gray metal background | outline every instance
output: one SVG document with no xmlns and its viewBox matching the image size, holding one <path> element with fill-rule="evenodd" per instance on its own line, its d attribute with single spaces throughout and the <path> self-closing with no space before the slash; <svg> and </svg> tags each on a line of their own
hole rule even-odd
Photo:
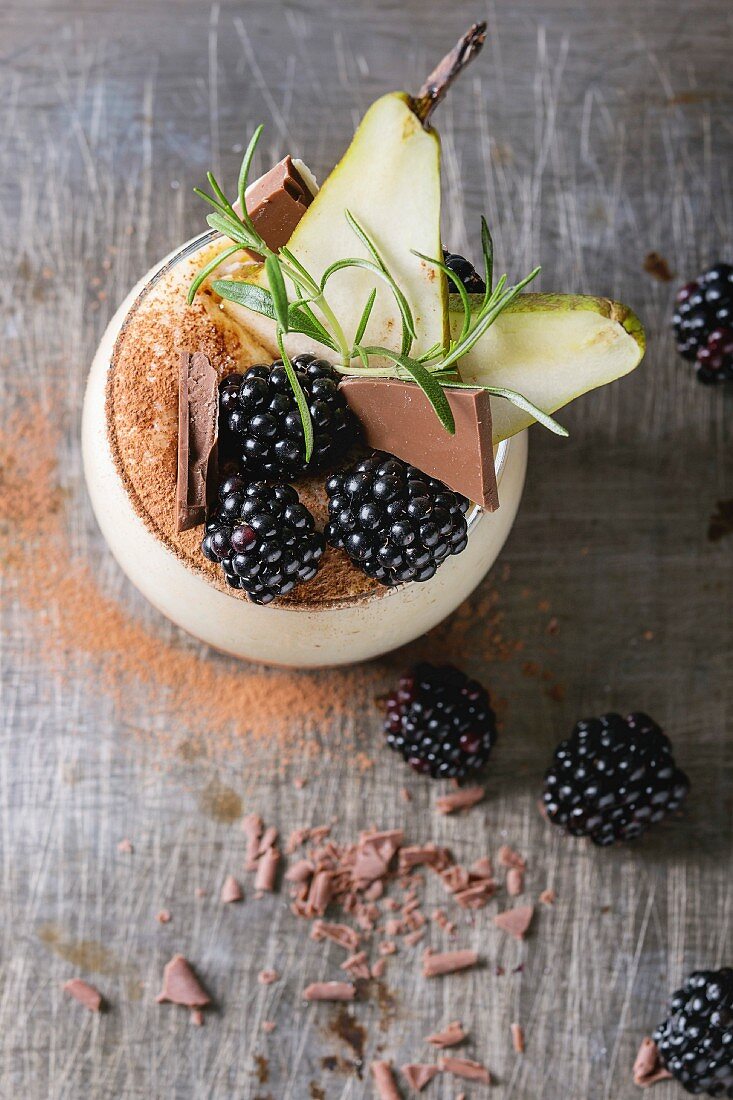
<svg viewBox="0 0 733 1100">
<path fill-rule="evenodd" d="M 0 314 L 6 413 L 17 404 L 18 381 L 35 380 L 38 400 L 62 427 L 58 475 L 66 491 L 70 554 L 90 560 L 102 589 L 170 646 L 199 651 L 139 599 L 104 550 L 84 494 L 78 439 L 85 370 L 113 305 L 156 258 L 200 227 L 203 212 L 190 191 L 211 165 L 231 184 L 242 143 L 259 120 L 268 123 L 259 165 L 292 150 L 324 177 L 371 99 L 394 86 L 412 89 L 473 17 L 487 15 L 491 34 L 483 56 L 440 109 L 445 158 L 446 241 L 476 256 L 477 216 L 488 213 L 501 262 L 515 277 L 541 259 L 543 288 L 598 292 L 630 301 L 647 324 L 651 347 L 643 370 L 565 412 L 569 442 L 532 432 L 529 478 L 522 509 L 495 576 L 505 637 L 526 639 L 526 654 L 489 665 L 464 636 L 456 655 L 505 701 L 504 727 L 485 804 L 463 819 L 435 822 L 433 790 L 408 777 L 380 747 L 376 710 L 318 730 L 321 754 L 282 777 L 244 748 L 193 760 L 156 749 L 156 730 L 186 739 L 206 733 L 204 721 L 189 730 L 163 691 L 139 690 L 116 702 L 94 662 L 66 654 L 64 679 L 39 643 L 35 617 L 9 600 L 3 606 L 3 718 L 0 751 L 0 1091 L 2 1098 L 351 1098 L 371 1095 L 368 1079 L 322 1059 L 353 1054 L 333 1032 L 333 1009 L 299 1002 L 305 981 L 336 974 L 341 952 L 312 945 L 279 896 L 223 910 L 215 897 L 224 874 L 242 863 L 238 808 L 263 810 L 284 829 L 338 813 L 344 838 L 369 822 L 405 825 L 411 837 L 443 836 L 467 859 L 510 839 L 529 854 L 532 893 L 552 882 L 560 898 L 524 946 L 502 941 L 485 911 L 460 940 L 478 945 L 490 966 L 466 978 L 425 983 L 407 954 L 387 975 L 397 1010 L 388 1023 L 375 1000 L 354 1010 L 367 1029 L 365 1057 L 424 1058 L 420 1037 L 439 1022 L 460 1016 L 473 1030 L 470 1051 L 491 1065 L 501 1100 L 631 1100 L 630 1067 L 639 1037 L 656 1022 L 669 989 L 694 965 L 732 963 L 731 537 L 711 544 L 706 531 L 716 500 L 732 497 L 731 395 L 699 387 L 674 355 L 667 325 L 673 290 L 643 271 L 644 255 L 656 248 L 683 277 L 732 247 L 731 7 L 729 0 L 534 0 L 507 5 L 423 2 L 203 2 L 180 0 L 3 0 L 0 10 Z M 539 778 L 551 747 L 579 716 L 609 709 L 645 708 L 667 727 L 695 786 L 687 815 L 633 849 L 599 853 L 549 835 L 535 808 Z M 153 1004 L 163 963 L 175 949 L 194 959 L 219 1006 L 203 1030 L 191 1030 L 182 1011 Z M 113 1009 L 98 1019 L 63 1000 L 60 983 L 78 971 L 104 989 Z M 385 659 L 369 673 L 384 687 L 415 650 Z M 507 1035 L 512 1018 L 528 1028 L 527 1053 L 515 1058 Z M 264 965 L 278 966 L 284 981 L 265 990 L 255 982 Z M 353 743 L 376 760 L 366 772 L 353 766 Z M 459 1091 L 447 1079 L 425 1093 L 446 1100 Z M 433 640 L 435 655 L 447 659 L 451 631 Z M 163 929 L 153 917 L 166 904 L 175 918 Z M 409 807 L 396 796 L 403 781 L 415 794 Z M 131 857 L 115 849 L 125 834 L 135 842 Z M 533 674 L 525 659 L 549 669 L 551 682 Z M 670 1100 L 679 1090 L 664 1083 L 654 1100 Z M 298 771 L 310 780 L 300 793 L 290 783 Z M 260 1031 L 267 1017 L 279 1022 L 274 1036 Z M 308 715 L 292 714 L 293 731 L 308 725 Z M 546 634 L 548 616 L 557 616 L 559 634 Z"/>
</svg>

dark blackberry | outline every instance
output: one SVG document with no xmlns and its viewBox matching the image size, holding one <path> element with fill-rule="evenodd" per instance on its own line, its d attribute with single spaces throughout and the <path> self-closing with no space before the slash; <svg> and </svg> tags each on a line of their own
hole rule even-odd
<svg viewBox="0 0 733 1100">
<path fill-rule="evenodd" d="M 681 287 L 677 294 L 672 323 L 679 353 L 685 358 L 694 361 L 706 346 L 713 331 L 733 327 L 733 264 L 717 263 L 693 281 Z M 701 381 L 713 381 L 725 374 L 720 370 L 711 369 L 703 364 L 698 369 L 698 376 Z"/>
<path fill-rule="evenodd" d="M 219 490 L 219 507 L 206 524 L 201 550 L 207 559 L 222 565 L 227 584 L 246 593 L 254 603 L 267 604 L 315 576 L 325 545 L 322 535 L 315 531 L 313 516 L 300 501 L 297 491 L 289 485 L 260 482 L 248 483 L 243 476 L 234 475 L 224 478 Z"/>
<path fill-rule="evenodd" d="M 733 380 L 733 327 L 715 328 L 710 334 L 705 345 L 699 348 L 696 356 L 695 369 L 699 380 L 705 384 Z"/>
<path fill-rule="evenodd" d="M 483 294 L 486 289 L 485 283 L 471 263 L 463 256 L 443 250 L 443 261 L 458 277 L 468 293 Z M 449 282 L 449 293 L 453 290 Z"/>
<path fill-rule="evenodd" d="M 325 529 L 326 539 L 331 545 L 344 549 L 354 564 L 383 585 L 392 586 L 409 581 L 428 581 L 448 555 L 461 553 L 467 545 L 467 526 L 465 516 L 469 503 L 465 498 L 450 491 L 445 485 L 390 455 L 376 453 L 346 470 L 332 476 L 326 481 L 330 522 Z"/>
<path fill-rule="evenodd" d="M 690 1094 L 733 1098 L 733 968 L 723 968 L 716 971 L 696 971 L 689 976 L 682 987 L 673 994 L 669 1008 L 669 1016 L 653 1033 L 662 1063 Z"/>
<path fill-rule="evenodd" d="M 549 820 L 575 836 L 588 836 L 596 845 L 603 846 L 637 838 L 651 825 L 677 809 L 685 799 L 689 789 L 689 779 L 676 767 L 669 740 L 653 720 L 643 713 L 630 714 L 626 719 L 617 714 L 611 713 L 577 723 L 570 739 L 561 742 L 555 750 L 553 764 L 546 773 L 543 797 L 544 809 Z"/>
<path fill-rule="evenodd" d="M 451 665 L 435 666 L 428 663 L 421 663 L 404 675 L 386 704 L 385 731 L 388 745 L 399 754 L 417 771 L 435 778 L 463 778 L 470 773 L 480 770 L 486 763 L 496 738 L 496 719 L 486 690 L 476 681 L 470 680 L 459 670 Z"/>
<path fill-rule="evenodd" d="M 300 414 L 282 361 L 275 361 L 272 366 L 258 365 L 251 367 L 243 374 L 229 374 L 220 385 L 220 418 L 223 450 L 241 461 L 243 471 L 251 476 L 290 480 L 309 470 L 316 470 L 340 456 L 357 436 L 357 424 L 338 388 L 339 376 L 327 361 L 302 354 L 293 360 L 293 365 L 309 406 L 314 432 L 314 446 L 310 463 L 306 465 L 303 429 Z"/>
</svg>

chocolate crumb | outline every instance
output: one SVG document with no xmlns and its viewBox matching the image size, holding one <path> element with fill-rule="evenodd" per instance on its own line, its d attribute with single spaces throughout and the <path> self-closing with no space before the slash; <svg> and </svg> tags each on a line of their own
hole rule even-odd
<svg viewBox="0 0 733 1100">
<path fill-rule="evenodd" d="M 554 905 L 556 898 L 556 894 L 553 888 L 545 888 L 539 896 L 539 901 L 543 904 L 549 906 Z"/>
<path fill-rule="evenodd" d="M 656 251 L 651 251 L 646 255 L 643 265 L 644 271 L 661 282 L 670 282 L 674 279 L 674 274 L 670 268 L 667 260 Z"/>
<path fill-rule="evenodd" d="M 456 1020 L 449 1023 L 443 1030 L 428 1036 L 425 1041 L 430 1044 L 441 1049 L 458 1045 L 466 1039 L 467 1033 L 460 1022 Z"/>
<path fill-rule="evenodd" d="M 263 1031 L 269 1034 L 275 1031 L 277 1027 L 276 1021 L 266 1020 L 261 1025 Z"/>
<path fill-rule="evenodd" d="M 498 861 L 501 867 L 508 868 L 515 868 L 521 871 L 526 871 L 526 860 L 517 852 L 508 845 L 502 845 L 499 850 L 498 857 Z"/>
<path fill-rule="evenodd" d="M 80 978 L 74 978 L 65 982 L 62 989 L 78 1002 L 90 1011 L 98 1014 L 104 1006 L 104 999 L 101 993 L 93 986 Z"/>
<path fill-rule="evenodd" d="M 318 1001 L 350 1001 L 355 998 L 356 990 L 355 986 L 350 983 L 335 981 L 313 983 L 307 986 L 303 993 L 304 999 L 309 1002 Z"/>
<path fill-rule="evenodd" d="M 478 961 L 478 953 L 472 950 L 459 950 L 451 952 L 435 953 L 428 948 L 423 956 L 422 965 L 423 975 L 427 978 L 446 975 L 475 966 Z"/>
<path fill-rule="evenodd" d="M 267 986 L 272 984 L 278 981 L 280 976 L 276 970 L 272 969 L 264 969 L 259 972 L 257 980 L 259 984 Z"/>
<path fill-rule="evenodd" d="M 242 901 L 244 896 L 241 886 L 235 877 L 230 874 L 225 880 L 222 886 L 220 894 L 220 901 L 224 904 L 236 903 Z"/>
<path fill-rule="evenodd" d="M 435 1065 L 420 1063 L 413 1063 L 401 1066 L 401 1072 L 410 1086 L 414 1091 L 419 1092 L 423 1090 L 431 1080 L 441 1072 L 440 1067 Z"/>
<path fill-rule="evenodd" d="M 162 991 L 156 997 L 157 1004 L 168 1002 L 190 1008 L 205 1007 L 211 1003 L 210 998 L 199 982 L 189 962 L 184 956 L 176 954 L 164 968 Z"/>
<path fill-rule="evenodd" d="M 171 922 L 172 916 L 169 910 L 163 909 L 158 912 L 156 916 L 156 920 L 161 924 L 166 924 Z"/>
<path fill-rule="evenodd" d="M 666 1079 L 670 1079 L 673 1075 L 663 1066 L 657 1045 L 651 1038 L 645 1037 L 642 1041 L 633 1066 L 633 1080 L 636 1085 L 642 1088 L 646 1088 Z"/>
<path fill-rule="evenodd" d="M 506 886 L 508 895 L 514 897 L 520 895 L 524 889 L 524 876 L 522 871 L 517 867 L 512 867 L 508 869 L 506 877 Z"/>
<path fill-rule="evenodd" d="M 465 1079 L 490 1084 L 491 1078 L 488 1069 L 478 1062 L 468 1059 L 461 1059 L 453 1057 L 440 1057 L 439 1064 L 441 1070 Z"/>
<path fill-rule="evenodd" d="M 515 938 L 520 940 L 524 938 L 528 930 L 532 920 L 534 909 L 531 904 L 510 909 L 498 914 L 494 918 L 495 925 Z"/>
<path fill-rule="evenodd" d="M 460 788 L 446 795 L 437 798 L 436 807 L 441 814 L 448 814 L 458 811 L 467 810 L 482 801 L 485 795 L 485 788 L 478 786 L 472 787 Z"/>
<path fill-rule="evenodd" d="M 379 1100 L 402 1100 L 396 1084 L 390 1063 L 383 1061 L 373 1061 L 370 1067 L 375 1084 Z"/>
<path fill-rule="evenodd" d="M 200 1027 L 204 1026 L 204 1018 L 203 1013 L 200 1008 L 196 1008 L 191 1010 L 190 1019 L 193 1026 Z"/>
<path fill-rule="evenodd" d="M 123 838 L 117 845 L 117 851 L 124 854 L 131 854 L 135 851 L 132 842 L 127 838 Z"/>
</svg>

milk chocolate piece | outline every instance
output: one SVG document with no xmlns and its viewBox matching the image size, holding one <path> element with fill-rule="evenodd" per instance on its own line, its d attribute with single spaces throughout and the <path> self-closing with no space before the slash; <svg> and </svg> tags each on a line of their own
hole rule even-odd
<svg viewBox="0 0 733 1100">
<path fill-rule="evenodd" d="M 253 182 L 245 196 L 247 211 L 259 235 L 271 249 L 277 251 L 288 242 L 295 228 L 313 199 L 313 195 L 288 155 L 260 178 Z M 254 259 L 262 258 L 252 253 Z"/>
<path fill-rule="evenodd" d="M 217 374 L 206 355 L 200 352 L 191 353 L 183 350 L 180 357 L 179 372 L 179 408 L 178 459 L 176 501 L 176 529 L 180 532 L 198 526 L 205 521 L 209 486 L 215 479 L 218 419 L 218 383 Z"/>
<path fill-rule="evenodd" d="M 184 956 L 177 954 L 166 965 L 164 970 L 162 991 L 155 997 L 158 1003 L 168 1002 L 191 1008 L 205 1007 L 211 1003 L 211 999 L 199 982 L 189 962 Z"/>
<path fill-rule="evenodd" d="M 342 381 L 340 389 L 352 411 L 360 422 L 365 440 L 372 447 L 392 454 L 445 483 L 450 489 L 467 497 L 488 511 L 494 511 L 499 505 L 493 452 L 490 395 L 480 388 L 462 389 L 448 387 L 444 390 L 455 418 L 456 432 L 452 436 L 445 430 L 424 393 L 415 383 L 383 378 L 349 377 Z"/>
</svg>

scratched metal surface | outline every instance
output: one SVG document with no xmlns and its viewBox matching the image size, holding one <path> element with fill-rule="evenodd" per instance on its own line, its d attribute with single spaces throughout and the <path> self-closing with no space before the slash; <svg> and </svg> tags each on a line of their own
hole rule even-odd
<svg viewBox="0 0 733 1100">
<path fill-rule="evenodd" d="M 643 371 L 567 411 L 568 443 L 533 432 L 528 485 L 518 521 L 492 581 L 500 586 L 502 631 L 522 640 L 544 679 L 520 658 L 486 667 L 480 650 L 463 658 L 507 704 L 487 802 L 462 820 L 435 819 L 433 791 L 408 777 L 413 804 L 398 799 L 401 771 L 379 746 L 376 710 L 319 733 L 327 750 L 348 733 L 376 763 L 363 772 L 337 750 L 301 767 L 309 785 L 294 792 L 290 778 L 258 779 L 240 749 L 214 762 L 174 758 L 155 747 L 155 733 L 172 724 L 164 693 L 113 698 L 93 661 L 67 659 L 63 678 L 39 643 L 32 614 L 9 599 L 3 603 L 3 718 L 0 751 L 0 1091 L 2 1098 L 357 1098 L 372 1095 L 326 1006 L 303 1007 L 299 995 L 309 979 L 337 976 L 341 952 L 311 943 L 280 895 L 224 909 L 215 899 L 223 875 L 241 865 L 240 811 L 260 808 L 284 830 L 338 814 L 344 838 L 370 822 L 405 825 L 410 838 L 446 838 L 465 859 L 510 839 L 530 856 L 529 892 L 553 884 L 559 899 L 523 946 L 502 941 L 486 910 L 459 938 L 486 958 L 484 970 L 427 985 L 419 976 L 417 952 L 403 954 L 386 979 L 397 1006 L 390 1020 L 373 998 L 353 1010 L 366 1029 L 365 1060 L 378 1050 L 399 1062 L 427 1056 L 420 1038 L 438 1023 L 460 1016 L 472 1030 L 470 1053 L 486 1061 L 498 1080 L 492 1094 L 507 1100 L 625 1100 L 636 1095 L 629 1072 L 639 1037 L 655 1024 L 667 993 L 692 966 L 733 963 L 733 751 L 731 709 L 733 537 L 707 541 L 708 518 L 717 500 L 733 498 L 732 395 L 698 387 L 674 355 L 666 324 L 673 290 L 643 271 L 644 256 L 655 248 L 684 276 L 733 245 L 731 7 L 727 0 L 619 0 L 611 4 L 525 0 L 486 7 L 492 33 L 485 54 L 440 110 L 445 156 L 446 240 L 475 256 L 477 215 L 487 211 L 502 260 L 516 276 L 541 259 L 543 286 L 619 296 L 635 305 L 648 326 L 651 348 Z M 77 437 L 86 366 L 114 304 L 155 259 L 199 227 L 202 214 L 189 190 L 211 165 L 231 182 L 246 133 L 260 119 L 268 124 L 260 164 L 293 150 L 323 177 L 370 100 L 391 87 L 412 88 L 480 7 L 413 0 L 345 5 L 330 0 L 207 4 L 182 0 L 5 0 L 0 9 L 0 308 L 6 368 L 1 383 L 6 416 L 19 405 L 19 378 L 34 381 L 39 402 L 63 429 L 58 456 L 71 554 L 92 561 L 101 588 L 169 646 L 200 652 L 141 601 L 106 554 L 85 498 Z M 552 746 L 580 715 L 611 709 L 647 708 L 671 733 L 695 789 L 687 814 L 634 849 L 599 853 L 549 835 L 536 810 L 538 781 Z M 189 1028 L 183 1011 L 154 1005 L 163 962 L 177 949 L 196 962 L 218 1005 L 202 1031 Z M 63 1000 L 60 983 L 76 972 L 99 984 L 112 1005 L 98 1018 Z M 516 1018 L 527 1028 L 527 1054 L 512 1054 L 507 1027 Z M 446 1100 L 460 1091 L 445 1077 L 425 1093 Z M 270 964 L 284 980 L 264 990 L 255 975 Z M 385 685 L 409 653 L 377 666 Z M 163 929 L 153 917 L 166 904 L 175 918 Z M 671 1100 L 679 1090 L 663 1083 L 654 1097 Z M 123 836 L 134 840 L 134 855 L 117 853 Z M 261 1032 L 265 1018 L 278 1021 L 273 1036 Z M 306 718 L 292 714 L 294 736 Z"/>
</svg>

